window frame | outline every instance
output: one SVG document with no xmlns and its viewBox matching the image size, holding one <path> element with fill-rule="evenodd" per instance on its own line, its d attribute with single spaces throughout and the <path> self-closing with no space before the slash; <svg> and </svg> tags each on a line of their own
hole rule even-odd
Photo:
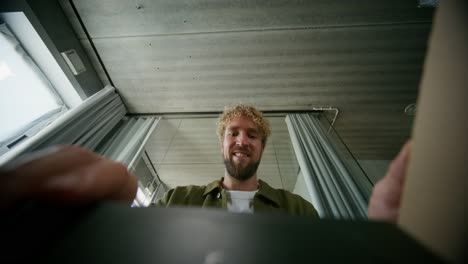
<svg viewBox="0 0 468 264">
<path fill-rule="evenodd" d="M 31 59 L 51 84 L 51 94 L 63 103 L 61 108 L 45 113 L 39 118 L 33 121 L 19 130 L 17 135 L 12 136 L 0 143 L 0 156 L 8 152 L 20 144 L 26 141 L 62 115 L 68 110 L 81 104 L 86 97 L 81 87 L 78 83 L 57 49 L 32 11 L 26 3 L 22 1 L 18 1 L 18 8 L 24 11 L 8 11 L 0 10 L 0 24 L 5 24 L 10 33 L 14 36 L 25 52 Z"/>
</svg>

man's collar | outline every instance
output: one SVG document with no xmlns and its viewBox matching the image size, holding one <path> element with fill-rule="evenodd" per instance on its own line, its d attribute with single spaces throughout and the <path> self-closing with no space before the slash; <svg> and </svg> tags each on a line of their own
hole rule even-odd
<svg viewBox="0 0 468 264">
<path fill-rule="evenodd" d="M 206 186 L 205 191 L 203 195 L 204 196 L 205 196 L 210 193 L 216 190 L 219 192 L 222 189 L 221 184 L 223 180 L 223 178 L 219 179 L 221 180 L 217 180 L 212 182 Z"/>
<path fill-rule="evenodd" d="M 270 186 L 265 182 L 259 179 L 259 183 L 260 187 L 257 193 L 257 195 L 258 195 L 266 199 L 271 201 L 277 205 L 279 205 L 279 198 L 278 198 L 276 190 Z"/>
<path fill-rule="evenodd" d="M 259 179 L 259 184 L 260 186 L 257 195 L 263 198 L 271 201 L 277 205 L 279 205 L 279 200 L 275 189 L 270 186 L 265 182 Z M 220 192 L 222 189 L 222 184 L 223 178 L 220 179 L 212 182 L 206 186 L 205 191 L 203 195 L 204 196 L 215 191 Z"/>
</svg>

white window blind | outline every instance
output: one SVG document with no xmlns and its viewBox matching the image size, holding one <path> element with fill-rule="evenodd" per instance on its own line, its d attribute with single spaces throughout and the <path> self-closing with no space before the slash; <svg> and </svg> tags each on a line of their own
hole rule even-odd
<svg viewBox="0 0 468 264">
<path fill-rule="evenodd" d="M 313 204 L 321 217 L 329 218 L 348 219 L 363 219 L 367 218 L 367 205 L 372 189 L 372 183 L 361 169 L 357 170 L 353 167 L 359 167 L 354 159 L 348 160 L 344 158 L 344 148 L 338 148 L 338 142 L 332 139 L 329 133 L 326 132 L 320 121 L 320 115 L 304 114 L 288 114 L 286 120 L 293 147 L 305 181 L 306 186 L 309 191 Z"/>
</svg>

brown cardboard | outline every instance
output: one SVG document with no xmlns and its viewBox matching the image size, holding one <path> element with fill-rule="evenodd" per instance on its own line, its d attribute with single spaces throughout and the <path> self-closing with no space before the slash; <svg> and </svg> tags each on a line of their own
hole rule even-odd
<svg viewBox="0 0 468 264">
<path fill-rule="evenodd" d="M 410 159 L 398 224 L 410 234 L 436 253 L 448 260 L 461 262 L 463 257 L 463 249 L 468 241 L 467 236 L 468 188 L 467 184 L 468 172 L 468 14 L 468 1 L 442 0 L 436 14 L 432 31 L 421 84 L 414 127 Z"/>
</svg>

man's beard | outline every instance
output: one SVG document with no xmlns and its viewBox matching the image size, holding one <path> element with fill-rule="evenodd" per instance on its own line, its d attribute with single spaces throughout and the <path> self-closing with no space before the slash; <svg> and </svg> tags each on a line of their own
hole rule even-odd
<svg viewBox="0 0 468 264">
<path fill-rule="evenodd" d="M 241 164 L 237 164 L 237 165 L 231 160 L 225 158 L 224 161 L 225 166 L 227 171 L 229 175 L 236 179 L 243 181 L 248 179 L 255 175 L 255 174 L 260 163 L 260 159 L 256 162 L 250 162 L 244 167 L 241 166 Z"/>
</svg>

